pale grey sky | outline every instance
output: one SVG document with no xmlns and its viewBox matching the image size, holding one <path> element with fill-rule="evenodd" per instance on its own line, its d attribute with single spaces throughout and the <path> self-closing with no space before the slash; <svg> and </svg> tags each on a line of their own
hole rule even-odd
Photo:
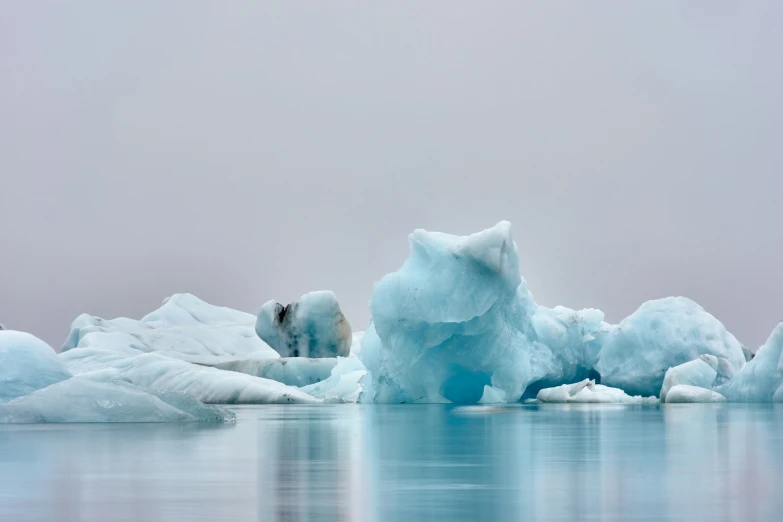
<svg viewBox="0 0 783 522">
<path fill-rule="evenodd" d="M 684 294 L 703 305 L 750 347 L 761 344 L 783 312 L 783 1 L 537 2 L 318 2 L 94 1 L 56 2 L 7 0 L 0 3 L 0 319 L 8 328 L 29 330 L 59 348 L 73 319 L 82 311 L 105 317 L 140 317 L 173 292 L 191 292 L 210 302 L 255 313 L 268 298 L 289 301 L 313 289 L 334 289 L 355 331 L 365 328 L 373 282 L 399 266 L 407 256 L 407 234 L 417 227 L 461 234 L 488 228 L 503 218 L 511 221 L 528 284 L 540 304 L 600 308 L 616 323 L 647 299 Z"/>
</svg>

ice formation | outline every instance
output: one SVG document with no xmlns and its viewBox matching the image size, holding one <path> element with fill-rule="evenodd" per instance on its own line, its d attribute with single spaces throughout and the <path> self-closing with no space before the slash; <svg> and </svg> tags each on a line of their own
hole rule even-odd
<svg viewBox="0 0 783 522">
<path fill-rule="evenodd" d="M 1 330 L 0 335 L 0 403 L 5 402 L 67 379 L 72 376 L 58 359 L 56 353 L 48 344 L 28 333 L 6 330 Z"/>
<path fill-rule="evenodd" d="M 719 364 L 718 360 L 715 356 L 709 355 L 702 355 L 695 359 L 669 369 L 665 375 L 662 387 L 659 395 L 661 402 L 665 402 L 667 394 L 672 387 L 678 385 L 687 385 L 711 389 L 717 377 L 717 372 Z"/>
<path fill-rule="evenodd" d="M 320 399 L 325 402 L 350 403 L 360 402 L 368 386 L 366 382 L 367 371 L 364 365 L 355 357 L 339 358 L 337 363 L 332 370 L 329 378 L 317 383 L 303 387 L 302 391 Z"/>
<path fill-rule="evenodd" d="M 783 330 L 783 321 L 775 328 L 763 346 L 756 352 L 755 357 L 744 366 L 731 380 L 716 388 L 728 401 L 737 402 L 783 402 Z"/>
<path fill-rule="evenodd" d="M 0 405 L 0 423 L 65 423 L 120 422 L 222 422 L 235 420 L 234 414 L 220 407 L 205 405 L 187 394 L 157 394 L 128 384 L 96 382 L 85 378 L 73 377 Z"/>
<path fill-rule="evenodd" d="M 655 395 L 661 390 L 665 374 L 668 369 L 692 360 L 703 354 L 708 354 L 723 358 L 738 370 L 745 364 L 745 358 L 740 344 L 719 321 L 694 302 L 684 297 L 669 297 L 644 303 L 640 308 L 614 328 L 602 348 L 595 368 L 600 374 L 602 383 L 622 389 L 630 394 Z"/>
<path fill-rule="evenodd" d="M 124 350 L 84 347 L 61 353 L 60 358 L 69 370 L 76 375 L 85 375 L 97 380 L 113 381 L 120 380 L 148 389 L 163 392 L 181 392 L 189 394 L 204 403 L 223 404 L 314 403 L 318 400 L 292 386 L 287 386 L 279 382 L 236 372 L 207 367 L 172 358 L 155 353 L 132 352 L 126 346 Z"/>
<path fill-rule="evenodd" d="M 559 386 L 540 390 L 537 395 L 537 401 L 545 403 L 604 403 L 627 404 L 658 404 L 658 398 L 652 397 L 630 396 L 619 389 L 597 384 L 592 380 L 587 379 L 573 384 L 566 384 Z"/>
<path fill-rule="evenodd" d="M 563 307 L 551 309 L 537 306 L 520 274 L 517 248 L 511 237 L 510 223 L 502 222 L 491 229 L 465 237 L 416 230 L 410 237 L 411 254 L 401 268 L 376 283 L 371 303 L 373 322 L 362 339 L 360 358 L 372 375 L 372 399 L 378 402 L 440 402 L 475 403 L 482 399 L 486 386 L 490 386 L 495 399 L 500 394 L 508 402 L 518 401 L 529 385 L 540 388 L 587 377 L 599 350 L 601 340 L 610 331 L 599 310 L 574 311 Z"/>
<path fill-rule="evenodd" d="M 79 347 L 114 347 L 121 349 L 129 348 L 143 352 L 151 352 L 191 362 L 214 363 L 239 359 L 263 359 L 278 358 L 277 353 L 256 336 L 254 328 L 255 319 L 253 315 L 223 307 L 211 305 L 190 294 L 177 294 L 165 300 L 160 308 L 139 320 L 120 318 L 109 320 L 83 314 L 74 320 L 70 333 L 62 348 L 63 352 Z"/>
<path fill-rule="evenodd" d="M 651 403 L 659 393 L 663 402 L 783 401 L 783 322 L 754 355 L 737 341 L 716 318 L 687 298 L 673 297 L 647 302 L 617 325 L 607 324 L 601 310 L 538 306 L 520 273 L 518 252 L 507 221 L 492 228 L 466 237 L 416 230 L 409 236 L 410 254 L 400 269 L 376 282 L 370 306 L 372 321 L 365 332 L 353 333 L 332 292 L 312 292 L 286 307 L 270 300 L 257 316 L 208 304 L 189 294 L 177 294 L 140 320 L 122 318 L 107 320 L 83 314 L 75 320 L 59 357 L 46 343 L 20 332 L 0 331 L 0 419 L 63 420 L 198 419 L 223 418 L 221 412 L 203 404 L 362 402 L 402 403 L 439 402 L 494 404 L 536 398 L 541 402 Z M 55 411 L 52 402 L 60 394 L 73 415 Z"/>
<path fill-rule="evenodd" d="M 285 306 L 273 300 L 264 304 L 259 313 L 255 327 L 257 335 L 272 347 L 283 357 L 309 357 L 313 358 L 345 356 L 349 355 L 352 342 L 351 327 L 341 311 L 335 294 L 330 291 L 317 291 L 303 295 L 299 300 Z"/>
<path fill-rule="evenodd" d="M 338 362 L 338 358 L 316 358 L 293 357 L 262 360 L 239 360 L 213 364 L 209 366 L 219 369 L 242 373 L 274 380 L 287 385 L 301 387 L 317 383 L 327 379 Z"/>
<path fill-rule="evenodd" d="M 671 387 L 666 397 L 666 403 L 700 403 L 723 402 L 727 400 L 724 396 L 714 391 L 700 387 L 684 384 L 679 384 Z"/>
</svg>

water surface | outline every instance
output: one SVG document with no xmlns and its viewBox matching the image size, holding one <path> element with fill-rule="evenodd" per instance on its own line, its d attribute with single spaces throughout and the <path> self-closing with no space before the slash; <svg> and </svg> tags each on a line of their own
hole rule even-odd
<svg viewBox="0 0 783 522">
<path fill-rule="evenodd" d="M 783 406 L 760 405 L 569 406 L 461 407 L 438 405 L 316 405 L 237 407 L 238 423 L 224 426 L 128 424 L 0 426 L 0 521 L 232 521 L 489 521 L 576 520 L 783 521 Z"/>
</svg>

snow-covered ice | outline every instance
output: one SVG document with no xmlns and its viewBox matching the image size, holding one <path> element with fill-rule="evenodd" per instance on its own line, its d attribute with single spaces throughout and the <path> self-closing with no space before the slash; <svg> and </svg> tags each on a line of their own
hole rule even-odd
<svg viewBox="0 0 783 522">
<path fill-rule="evenodd" d="M 566 384 L 555 387 L 543 389 L 539 391 L 536 398 L 539 402 L 548 403 L 602 403 L 625 404 L 658 404 L 658 398 L 652 397 L 630 396 L 619 389 L 597 384 L 592 380 L 586 379 L 573 384 Z"/>
<path fill-rule="evenodd" d="M 70 333 L 62 348 L 63 352 L 79 347 L 91 346 L 105 348 L 111 346 L 119 349 L 130 348 L 143 352 L 152 352 L 191 362 L 214 363 L 232 360 L 264 359 L 277 358 L 278 354 L 257 336 L 254 329 L 256 318 L 251 314 L 209 304 L 190 294 L 177 294 L 165 300 L 160 308 L 139 320 L 120 318 L 108 320 L 86 314 L 82 314 L 73 321 Z"/>
<path fill-rule="evenodd" d="M 341 311 L 335 294 L 330 291 L 316 291 L 303 295 L 299 300 L 285 306 L 273 300 L 264 304 L 259 312 L 255 328 L 257 335 L 267 343 L 283 357 L 309 357 L 314 358 L 348 356 L 351 348 L 352 340 L 351 327 Z"/>
</svg>

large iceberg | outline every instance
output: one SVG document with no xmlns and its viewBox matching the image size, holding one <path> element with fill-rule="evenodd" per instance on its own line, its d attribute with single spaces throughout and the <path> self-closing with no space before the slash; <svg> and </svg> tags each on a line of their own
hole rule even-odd
<svg viewBox="0 0 783 522">
<path fill-rule="evenodd" d="M 745 357 L 740 343 L 725 328 L 719 321 L 694 302 L 684 297 L 669 297 L 644 303 L 638 310 L 624 320 L 612 330 L 601 349 L 595 368 L 600 375 L 602 383 L 622 389 L 630 394 L 655 395 L 661 390 L 665 374 L 668 369 L 690 361 L 703 354 L 708 354 L 725 359 L 737 370 L 745 364 Z"/>
<path fill-rule="evenodd" d="M 776 326 L 763 346 L 758 350 L 753 358 L 729 381 L 715 390 L 725 396 L 728 401 L 737 402 L 767 402 L 774 401 L 783 402 L 783 321 Z"/>
<path fill-rule="evenodd" d="M 283 357 L 307 357 L 314 358 L 348 356 L 352 342 L 351 327 L 341 311 L 335 294 L 330 291 L 316 291 L 303 295 L 299 300 L 285 306 L 273 300 L 269 301 L 263 305 L 259 313 L 255 327 L 256 333 Z"/>
<path fill-rule="evenodd" d="M 67 379 L 72 375 L 58 359 L 56 353 L 47 343 L 28 333 L 9 330 L 1 330 L 0 335 L 0 402 L 5 402 Z"/>
<path fill-rule="evenodd" d="M 660 393 L 667 370 L 704 355 L 714 356 L 718 362 L 712 386 L 729 382 L 745 364 L 747 352 L 720 322 L 693 301 L 679 296 L 649 301 L 618 325 L 607 324 L 601 310 L 589 309 L 578 311 L 563 307 L 548 308 L 537 304 L 520 274 L 518 254 L 508 222 L 502 222 L 491 229 L 465 237 L 417 230 L 410 235 L 410 255 L 398 272 L 387 275 L 376 284 L 371 302 L 372 321 L 356 352 L 370 374 L 362 400 L 382 402 L 513 402 L 525 397 L 534 397 L 539 390 L 592 378 L 633 396 L 654 396 Z"/>
<path fill-rule="evenodd" d="M 228 308 L 211 305 L 190 294 L 177 294 L 165 300 L 160 308 L 139 320 L 124 318 L 108 320 L 86 314 L 82 314 L 73 321 L 70 333 L 62 348 L 62 353 L 78 347 L 96 346 L 106 348 L 110 346 L 120 349 L 129 348 L 143 352 L 151 352 L 191 362 L 214 363 L 240 359 L 275 359 L 279 355 L 255 334 L 256 316 Z"/>
<path fill-rule="evenodd" d="M 598 310 L 575 311 L 561 307 L 550 309 L 538 306 L 520 275 L 518 254 L 509 222 L 502 222 L 491 229 L 465 237 L 417 230 L 410 235 L 410 256 L 399 270 L 376 282 L 371 303 L 372 323 L 362 339 L 360 358 L 373 377 L 363 400 L 382 402 L 441 402 L 476 403 L 490 386 L 493 398 L 511 402 L 518 401 L 530 384 L 538 388 L 579 380 L 588 376 L 609 327 Z"/>
<path fill-rule="evenodd" d="M 236 418 L 233 413 L 220 407 L 202 404 L 189 395 L 171 393 L 163 394 L 151 392 L 128 384 L 96 382 L 86 378 L 73 377 L 0 405 L 0 423 L 82 423 L 105 422 L 221 422 L 232 421 Z"/>
</svg>

